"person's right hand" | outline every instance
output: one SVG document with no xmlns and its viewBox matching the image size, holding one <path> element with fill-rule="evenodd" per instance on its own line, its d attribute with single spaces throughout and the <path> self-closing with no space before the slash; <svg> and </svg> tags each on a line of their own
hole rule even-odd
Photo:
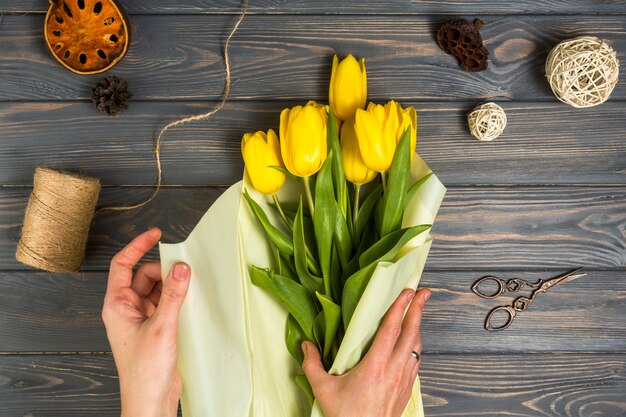
<svg viewBox="0 0 626 417">
<path fill-rule="evenodd" d="M 315 396 L 326 417 L 396 417 L 401 416 L 410 398 L 419 367 L 419 355 L 416 359 L 411 352 L 421 354 L 422 348 L 420 325 L 423 307 L 432 293 L 425 288 L 416 294 L 411 290 L 403 291 L 388 311 L 368 353 L 355 368 L 341 376 L 330 375 L 324 369 L 319 352 L 314 344 L 307 341 L 302 346 L 305 356 L 302 366 L 311 385 Z"/>
</svg>

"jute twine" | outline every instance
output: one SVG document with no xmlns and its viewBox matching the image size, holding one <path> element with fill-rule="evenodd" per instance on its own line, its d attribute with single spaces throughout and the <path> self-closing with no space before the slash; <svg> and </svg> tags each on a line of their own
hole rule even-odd
<svg viewBox="0 0 626 417">
<path fill-rule="evenodd" d="M 231 85 L 231 74 L 229 52 L 229 48 L 230 42 L 240 25 L 246 15 L 249 0 L 245 0 L 242 11 L 235 25 L 231 31 L 226 41 L 224 49 L 225 71 L 225 85 L 222 99 L 218 105 L 212 110 L 205 113 L 187 117 L 171 122 L 162 128 L 157 137 L 154 150 L 157 170 L 157 176 L 155 188 L 151 195 L 147 199 L 140 203 L 134 205 L 105 207 L 99 209 L 96 214 L 105 211 L 127 211 L 142 207 L 152 201 L 156 196 L 160 190 L 162 183 L 161 146 L 163 136 L 168 129 L 196 121 L 205 120 L 216 113 L 223 108 L 227 101 L 229 96 Z"/>
<path fill-rule="evenodd" d="M 79 269 L 84 257 L 89 231 L 100 189 L 100 183 L 98 179 L 71 173 L 62 172 L 47 168 L 37 168 L 34 177 L 34 187 L 27 206 L 21 238 L 17 246 L 16 259 L 24 264 L 52 272 L 73 272 Z"/>
<path fill-rule="evenodd" d="M 490 141 L 496 138 L 503 133 L 507 123 L 507 116 L 503 109 L 498 105 L 494 103 L 486 103 L 476 107 L 468 116 L 468 123 L 471 134 L 478 139 L 482 141 Z"/>
<path fill-rule="evenodd" d="M 552 49 L 547 59 L 545 67 L 546 75 L 553 92 L 559 100 L 578 108 L 591 107 L 607 101 L 617 83 L 619 75 L 619 63 L 615 52 L 606 42 L 599 38 L 590 36 L 581 36 L 560 43 Z"/>
</svg>

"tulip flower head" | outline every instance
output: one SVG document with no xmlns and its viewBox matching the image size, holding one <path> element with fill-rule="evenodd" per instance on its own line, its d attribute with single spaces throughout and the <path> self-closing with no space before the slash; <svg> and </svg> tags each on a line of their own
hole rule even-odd
<svg viewBox="0 0 626 417">
<path fill-rule="evenodd" d="M 311 101 L 304 106 L 296 106 L 290 109 L 284 109 L 280 116 L 280 149 L 285 166 L 289 172 L 298 177 L 308 177 L 318 172 L 327 157 L 327 107 Z"/>
<path fill-rule="evenodd" d="M 356 133 L 354 126 L 355 121 L 354 117 L 345 121 L 341 129 L 341 150 L 343 166 L 346 179 L 356 185 L 361 185 L 371 181 L 376 177 L 377 172 L 368 168 L 364 163 L 362 158 Z"/>
<path fill-rule="evenodd" d="M 362 159 L 365 165 L 371 170 L 378 172 L 386 172 L 389 168 L 393 159 L 397 141 L 396 134 L 400 124 L 398 113 L 394 107 L 388 103 L 384 106 L 379 104 L 375 104 L 370 102 L 366 110 L 358 109 L 355 118 L 355 129 L 357 136 Z"/>
<path fill-rule="evenodd" d="M 282 187 L 285 181 L 285 174 L 274 168 L 276 166 L 284 166 L 280 154 L 280 147 L 277 135 L 271 128 L 267 133 L 260 131 L 253 133 L 248 133 L 244 134 L 241 143 L 242 153 L 248 175 L 254 188 L 258 191 L 264 194 L 274 194 Z"/>
<path fill-rule="evenodd" d="M 398 103 L 397 106 L 400 112 L 400 118 L 401 122 L 397 137 L 397 144 L 399 143 L 403 135 L 407 128 L 410 128 L 410 144 L 411 160 L 413 157 L 415 152 L 417 137 L 417 114 L 415 108 L 411 106 L 405 109 L 403 109 Z"/>
<path fill-rule="evenodd" d="M 365 64 L 363 58 L 359 63 L 354 56 L 350 54 L 340 62 L 337 55 L 334 56 L 329 90 L 329 101 L 337 118 L 344 121 L 354 116 L 357 110 L 365 107 L 367 96 L 367 78 Z"/>
</svg>

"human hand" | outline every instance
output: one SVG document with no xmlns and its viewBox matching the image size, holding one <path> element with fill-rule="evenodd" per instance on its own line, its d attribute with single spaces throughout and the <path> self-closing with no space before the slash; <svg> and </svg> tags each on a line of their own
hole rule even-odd
<svg viewBox="0 0 626 417">
<path fill-rule="evenodd" d="M 183 383 L 177 371 L 177 344 L 176 340 L 179 311 L 188 289 L 190 278 L 190 267 L 180 262 L 169 271 L 168 278 L 162 283 L 160 262 L 143 263 L 133 275 L 133 268 L 139 261 L 161 238 L 161 230 L 153 228 L 138 236 L 127 246 L 114 256 L 111 262 L 102 315 L 119 376 L 122 411 L 122 417 L 165 417 L 176 416 Z"/>
<path fill-rule="evenodd" d="M 412 353 L 421 354 L 422 344 L 419 330 L 423 308 L 432 293 L 424 288 L 416 294 L 413 290 L 404 290 L 389 309 L 369 351 L 357 366 L 342 376 L 332 376 L 325 371 L 317 347 L 311 342 L 304 342 L 302 346 L 304 353 L 303 369 L 312 387 L 314 394 L 326 417 L 396 417 L 401 416 L 410 398 L 419 367 L 419 357 L 415 358 Z"/>
</svg>

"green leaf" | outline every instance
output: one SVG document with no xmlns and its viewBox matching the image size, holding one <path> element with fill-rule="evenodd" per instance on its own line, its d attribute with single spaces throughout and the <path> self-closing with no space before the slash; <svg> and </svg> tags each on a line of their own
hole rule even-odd
<svg viewBox="0 0 626 417">
<path fill-rule="evenodd" d="M 322 307 L 322 310 L 324 317 L 325 326 L 323 357 L 327 357 L 331 351 L 332 346 L 341 320 L 341 310 L 340 306 L 336 304 L 329 298 L 319 293 L 315 293 Z"/>
<path fill-rule="evenodd" d="M 341 297 L 343 286 L 342 268 L 336 246 L 335 246 L 332 253 L 331 257 L 331 261 L 330 280 L 333 300 L 341 300 Z"/>
<path fill-rule="evenodd" d="M 282 205 L 283 210 L 287 216 L 289 218 L 293 221 L 295 218 L 298 208 L 299 204 L 297 203 L 285 202 L 281 202 L 281 207 Z M 308 208 L 309 207 L 304 206 L 303 209 L 303 216 L 306 218 L 311 218 L 310 212 Z M 269 203 L 273 206 L 275 206 L 275 204 L 273 203 Z"/>
<path fill-rule="evenodd" d="M 368 195 L 363 202 L 358 212 L 357 217 L 355 221 L 355 233 L 359 240 L 361 239 L 364 230 L 371 217 L 377 202 L 382 194 L 383 189 L 381 184 L 378 184 Z"/>
<path fill-rule="evenodd" d="M 302 198 L 300 198 L 300 204 L 294 223 L 293 239 L 294 245 L 294 261 L 297 273 L 300 279 L 300 281 L 312 294 L 323 288 L 323 279 L 311 273 L 307 265 L 307 258 L 306 239 L 304 233 L 304 228 L 302 212 Z"/>
<path fill-rule="evenodd" d="M 391 233 L 380 240 L 362 254 L 359 258 L 359 262 L 361 269 L 356 272 L 347 279 L 344 286 L 342 300 L 342 310 L 344 327 L 347 327 L 374 271 L 379 262 L 389 262 L 393 261 L 398 252 L 414 237 L 423 232 L 431 227 L 431 225 L 418 225 L 413 227 L 399 230 Z"/>
<path fill-rule="evenodd" d="M 396 255 L 406 244 L 410 240 L 421 233 L 429 229 L 432 225 L 417 225 L 415 226 L 394 231 L 383 237 L 377 242 L 363 253 L 359 258 L 359 266 L 362 268 L 376 262 L 385 261 L 389 262 L 393 261 Z"/>
<path fill-rule="evenodd" d="M 290 172 L 284 167 L 280 166 L 269 166 L 269 167 L 277 170 L 284 174 L 288 177 L 301 183 L 303 182 L 303 178 L 298 176 L 294 175 Z"/>
<path fill-rule="evenodd" d="M 340 210 L 344 218 L 346 218 L 348 203 L 348 194 L 347 185 L 343 168 L 343 164 L 336 120 L 334 113 L 331 106 L 329 106 L 329 114 L 327 126 L 327 137 L 328 147 L 334 156 L 332 167 L 332 174 L 336 201 L 338 202 Z"/>
<path fill-rule="evenodd" d="M 289 238 L 272 225 L 264 211 L 249 194 L 245 189 L 243 194 L 251 209 L 261 224 L 268 237 L 281 253 L 287 256 L 292 256 L 294 253 L 293 245 Z"/>
<path fill-rule="evenodd" d="M 431 172 L 417 181 L 417 182 L 410 187 L 407 193 L 405 201 L 405 205 L 410 201 L 416 192 L 433 174 L 432 172 Z"/>
<path fill-rule="evenodd" d="M 302 390 L 307 396 L 311 405 L 312 405 L 314 401 L 314 397 L 312 389 L 308 380 L 306 376 L 302 374 L 297 374 L 295 377 L 295 381 L 296 383 Z"/>
<path fill-rule="evenodd" d="M 387 187 L 384 193 L 381 205 L 382 215 L 381 232 L 381 236 L 385 236 L 391 232 L 398 230 L 401 226 L 404 209 L 404 201 L 406 197 L 407 187 L 409 179 L 410 169 L 410 128 L 407 128 L 395 152 L 393 160 L 389 171 Z"/>
<path fill-rule="evenodd" d="M 312 340 L 314 320 L 318 313 L 314 300 L 308 290 L 302 285 L 286 277 L 270 273 L 270 271 L 253 266 L 251 270 L 251 280 L 253 284 L 263 289 L 278 301 L 293 316 L 300 326 L 306 337 Z"/>
<path fill-rule="evenodd" d="M 292 357 L 300 364 L 302 364 L 304 357 L 301 345 L 304 340 L 306 340 L 306 336 L 295 318 L 289 313 L 287 320 L 285 339 L 287 348 Z"/>
<path fill-rule="evenodd" d="M 330 288 L 327 281 L 329 276 L 333 233 L 335 225 L 335 204 L 332 177 L 332 167 L 333 153 L 331 151 L 319 172 L 316 181 L 315 210 L 313 216 L 313 220 L 321 270 L 324 278 L 326 294 L 330 295 Z"/>
<path fill-rule="evenodd" d="M 364 268 L 359 270 L 347 279 L 343 289 L 342 304 L 342 313 L 344 326 L 347 330 L 348 325 L 366 287 L 376 267 L 376 264 L 372 264 Z"/>
<path fill-rule="evenodd" d="M 319 312 L 315 319 L 313 327 L 313 334 L 315 339 L 315 343 L 317 343 L 319 351 L 322 353 L 325 339 L 325 324 L 324 315 L 323 311 L 319 311 Z"/>
<path fill-rule="evenodd" d="M 336 201 L 333 202 L 335 212 L 334 233 L 334 240 L 342 267 L 345 267 L 349 261 L 352 251 L 352 242 L 346 219 L 341 213 Z"/>
<path fill-rule="evenodd" d="M 352 259 L 345 268 L 343 272 L 343 277 L 346 279 L 355 273 L 360 269 L 359 262 L 359 257 L 368 249 L 378 241 L 378 236 L 375 231 L 374 221 L 370 221 L 365 227 L 362 237 L 356 252 Z"/>
</svg>

